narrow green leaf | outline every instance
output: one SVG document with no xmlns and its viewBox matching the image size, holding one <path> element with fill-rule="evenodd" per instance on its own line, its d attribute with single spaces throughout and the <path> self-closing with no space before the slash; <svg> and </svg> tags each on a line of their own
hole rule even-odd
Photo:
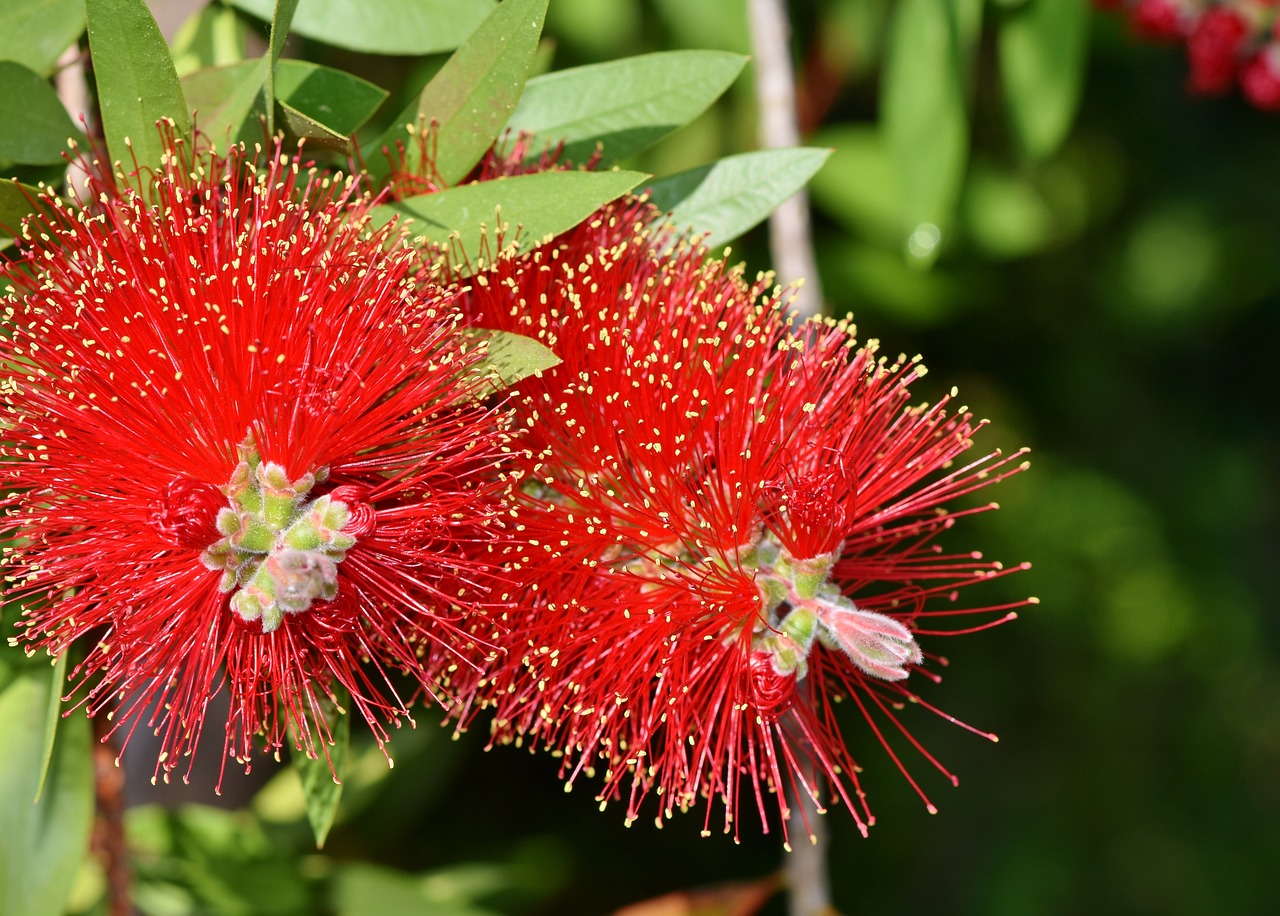
<svg viewBox="0 0 1280 916">
<path fill-rule="evenodd" d="M 61 162 L 69 138 L 82 138 L 81 132 L 75 127 L 53 88 L 44 77 L 20 64 L 0 59 L 0 158 L 26 164 L 51 164 Z"/>
<path fill-rule="evenodd" d="M 472 34 L 497 4 L 494 0 L 325 0 L 301 0 L 291 31 L 339 47 L 375 54 L 420 55 L 447 51 L 457 47 Z M 262 19 L 269 20 L 273 9 L 272 0 L 229 0 L 233 5 Z"/>
<path fill-rule="evenodd" d="M 463 257 L 475 261 L 481 258 L 488 245 L 491 255 L 499 240 L 508 245 L 515 239 L 518 251 L 526 251 L 577 225 L 605 204 L 626 193 L 648 177 L 645 173 L 616 171 L 600 172 L 559 171 L 513 177 L 455 187 L 438 193 L 417 196 L 375 208 L 374 218 L 385 222 L 397 216 L 413 219 L 409 227 L 413 236 L 442 245 L 457 244 Z"/>
<path fill-rule="evenodd" d="M 289 28 L 298 4 L 298 0 L 276 0 L 275 6 L 271 21 L 268 56 L 266 60 L 262 107 L 265 113 L 268 136 L 275 136 L 276 72 L 279 59 L 288 35 Z"/>
<path fill-rule="evenodd" d="M 953 4 L 964 0 L 902 0 L 896 10 L 890 29 L 881 94 L 882 117 L 888 150 L 898 167 L 906 254 L 912 262 L 925 267 L 936 258 L 942 235 L 952 224 L 968 154 L 969 128 L 963 88 L 966 80 Z"/>
<path fill-rule="evenodd" d="M 307 816 L 315 837 L 317 848 L 322 848 L 335 819 L 342 792 L 342 784 L 348 759 L 350 732 L 350 711 L 345 711 L 331 718 L 333 743 L 327 747 L 328 757 L 321 751 L 314 760 L 301 753 L 294 752 L 292 762 L 299 775 L 306 804 Z"/>
<path fill-rule="evenodd" d="M 52 668 L 44 731 L 43 751 L 39 769 L 39 778 L 34 801 L 38 803 L 44 791 L 51 764 L 58 728 L 62 718 L 62 690 L 66 680 L 67 652 L 64 651 L 57 659 Z"/>
<path fill-rule="evenodd" d="M 39 210 L 40 206 L 37 201 L 42 192 L 37 188 L 9 179 L 0 179 L 0 237 L 13 237 L 20 233 L 22 218 Z"/>
<path fill-rule="evenodd" d="M 649 54 L 532 77 L 506 127 L 514 131 L 528 131 L 550 144 L 565 141 L 564 157 L 571 162 L 584 163 L 601 143 L 606 162 L 611 163 L 641 150 L 693 120 L 704 111 L 736 80 L 747 59 L 741 55 L 717 51 L 673 51 Z M 537 144 L 533 156 L 543 151 Z"/>
<path fill-rule="evenodd" d="M 716 162 L 660 179 L 649 186 L 650 200 L 668 215 L 668 220 L 680 229 L 690 228 L 706 236 L 705 243 L 709 248 L 718 247 L 736 238 L 768 217 L 772 210 L 805 186 L 831 154 L 831 150 L 798 148 L 757 151 L 726 157 Z"/>
<path fill-rule="evenodd" d="M 51 691 L 49 672 L 41 666 L 15 666 L 8 683 L 0 694 L 0 745 L 4 750 L 4 776 L 0 784 L 0 913 L 28 916 L 57 916 L 61 913 L 87 848 L 94 802 L 90 738 L 87 719 L 76 715 L 63 723 L 50 762 L 47 782 L 39 803 L 35 803 L 46 737 L 46 723 Z"/>
<path fill-rule="evenodd" d="M 1023 151 L 1032 159 L 1043 158 L 1054 151 L 1066 136 L 1080 102 L 1087 52 L 1088 6 L 1078 0 L 1029 0 L 1017 8 L 1005 11 L 999 18 L 998 55 L 1008 120 Z"/>
<path fill-rule="evenodd" d="M 424 88 L 416 101 L 400 114 L 372 148 L 376 151 L 404 139 L 406 126 L 437 124 L 437 158 L 433 166 L 445 185 L 461 181 L 493 143 L 519 100 L 540 36 L 548 0 L 506 0 L 497 7 Z M 408 167 L 415 168 L 421 161 L 421 151 L 415 143 L 407 146 Z"/>
<path fill-rule="evenodd" d="M 85 27 L 85 0 L 5 0 L 0 5 L 0 58 L 15 61 L 41 74 L 49 74 L 62 52 L 80 36 Z"/>
<path fill-rule="evenodd" d="M 90 48 L 108 151 L 112 159 L 131 169 L 135 160 L 139 167 L 157 167 L 160 163 L 166 147 L 155 123 L 163 118 L 172 118 L 180 135 L 190 135 L 191 126 L 187 107 L 167 45 L 144 0 L 85 0 Z"/>
<path fill-rule="evenodd" d="M 486 346 L 485 356 L 472 367 L 476 373 L 489 379 L 499 387 L 508 387 L 528 377 L 549 369 L 559 364 L 562 360 L 549 348 L 532 338 L 506 331 L 486 329 L 467 329 L 466 336 Z"/>
</svg>

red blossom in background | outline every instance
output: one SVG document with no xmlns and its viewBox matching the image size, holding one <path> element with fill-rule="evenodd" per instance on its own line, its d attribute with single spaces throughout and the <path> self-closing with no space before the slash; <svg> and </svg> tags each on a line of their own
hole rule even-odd
<svg viewBox="0 0 1280 916">
<path fill-rule="evenodd" d="M 380 744 L 444 666 L 474 664 L 482 655 L 470 633 L 488 630 L 476 611 L 491 569 L 475 558 L 488 538 L 506 418 L 475 400 L 474 356 L 462 353 L 450 294 L 424 282 L 418 255 L 366 224 L 368 205 L 351 182 L 320 176 L 277 147 L 265 163 L 234 149 L 229 156 L 195 155 L 177 144 L 159 175 L 142 190 L 92 180 L 84 197 L 91 209 L 33 217 L 20 244 L 21 258 L 3 273 L 15 289 L 9 335 L 0 343 L 6 424 L 0 479 L 11 529 L 7 595 L 24 606 L 22 642 L 57 653 L 84 636 L 93 642 L 72 677 L 91 714 L 110 708 L 126 739 L 142 723 L 160 735 L 164 777 L 194 751 L 207 724 L 224 731 L 226 753 L 247 765 L 257 735 L 270 751 L 290 741 L 309 754 L 324 753 L 336 704 L 366 719 Z M 207 703 L 225 687 L 232 708 L 226 724 L 206 722 Z"/>
<path fill-rule="evenodd" d="M 1280 110 L 1280 67 L 1276 63 L 1276 30 L 1280 25 L 1280 5 L 1273 0 L 1219 0 L 1210 4 L 1191 0 L 1094 0 L 1095 6 L 1127 14 L 1134 34 L 1145 39 L 1166 42 L 1185 41 L 1189 72 L 1187 87 L 1193 94 L 1213 96 L 1225 94 L 1238 82 L 1243 96 L 1254 106 L 1264 110 Z"/>
<path fill-rule="evenodd" d="M 818 796 L 817 772 L 863 827 L 873 821 L 858 782 L 856 761 L 834 709 L 840 699 L 851 699 L 896 762 L 897 731 L 915 744 L 897 717 L 903 700 L 920 701 L 913 686 L 945 663 L 916 640 L 984 628 L 1012 617 L 1009 608 L 957 606 L 957 588 L 1002 574 L 1004 568 L 971 553 L 946 554 L 934 542 L 956 519 L 989 506 L 946 510 L 946 505 L 1019 469 L 998 452 L 960 463 L 980 424 L 948 403 L 912 407 L 909 386 L 924 372 L 916 363 L 881 359 L 874 346 L 858 347 L 844 324 L 813 323 L 793 332 L 775 300 L 762 301 L 767 280 L 751 284 L 700 249 L 652 228 L 652 209 L 634 203 L 610 207 L 554 244 L 476 276 L 462 303 L 472 324 L 537 336 L 563 359 L 561 366 L 517 386 L 517 412 L 527 427 L 514 531 L 525 542 L 508 555 L 525 603 L 487 680 L 466 687 L 476 705 L 493 707 L 495 740 L 541 746 L 562 755 L 564 777 L 600 776 L 602 801 L 625 795 L 628 820 L 638 817 L 646 796 L 658 795 L 659 819 L 706 802 L 703 830 L 711 828 L 713 799 L 724 807 L 724 830 L 738 832 L 740 807 L 752 798 L 767 831 L 766 792 L 774 792 L 786 823 L 785 787 Z M 975 615 L 969 626 L 934 629 L 956 615 Z"/>
</svg>

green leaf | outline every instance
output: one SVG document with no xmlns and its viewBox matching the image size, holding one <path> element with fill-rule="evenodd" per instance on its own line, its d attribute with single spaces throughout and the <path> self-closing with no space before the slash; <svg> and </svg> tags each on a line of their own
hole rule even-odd
<svg viewBox="0 0 1280 916">
<path fill-rule="evenodd" d="M 419 124 L 437 124 L 435 172 L 446 185 L 461 181 L 492 145 L 520 98 L 540 36 L 548 0 L 504 0 L 423 89 L 416 102 L 399 115 L 372 148 L 376 151 L 404 139 L 406 126 L 416 129 Z M 422 152 L 416 144 L 409 144 L 406 153 L 411 170 L 421 163 Z"/>
<path fill-rule="evenodd" d="M 732 84 L 743 68 L 746 58 L 737 54 L 715 51 L 668 51 L 545 74 L 531 79 L 507 126 L 513 131 L 529 131 L 550 144 L 565 140 L 564 157 L 569 161 L 582 164 L 595 151 L 597 143 L 602 144 L 606 162 L 613 162 L 641 150 L 696 118 Z"/>
<path fill-rule="evenodd" d="M 372 83 L 343 71 L 298 60 L 284 59 L 277 64 L 276 91 L 279 100 L 333 132 L 344 137 L 350 137 L 374 114 L 389 94 Z"/>
<path fill-rule="evenodd" d="M 261 59 L 223 66 L 206 68 L 184 76 L 181 81 L 181 88 L 200 131 L 216 144 L 261 139 L 262 133 L 257 117 L 251 117 L 260 101 L 264 77 Z"/>
<path fill-rule="evenodd" d="M 514 237 L 517 251 L 526 251 L 577 225 L 606 203 L 620 197 L 648 177 L 645 173 L 616 171 L 600 172 L 559 171 L 513 177 L 455 187 L 438 193 L 417 196 L 375 208 L 374 220 L 385 222 L 397 216 L 412 218 L 410 229 L 413 236 L 443 245 L 457 244 L 464 259 L 480 259 L 488 246 L 500 241 L 509 245 Z"/>
<path fill-rule="evenodd" d="M 301 0 L 292 28 L 292 32 L 336 46 L 374 54 L 420 55 L 447 51 L 457 47 L 472 34 L 496 5 L 495 0 L 326 0 Z M 272 0 L 229 0 L 233 5 L 262 19 L 269 20 L 273 9 Z"/>
<path fill-rule="evenodd" d="M 1029 0 L 1021 6 L 1005 12 L 999 17 L 998 54 L 1008 120 L 1023 151 L 1032 159 L 1043 158 L 1054 151 L 1066 137 L 1080 102 L 1087 52 L 1088 6 L 1078 0 Z"/>
<path fill-rule="evenodd" d="M 705 243 L 709 249 L 718 247 L 734 239 L 767 218 L 774 208 L 804 187 L 831 154 L 831 150 L 798 148 L 758 151 L 726 157 L 716 162 L 660 179 L 648 187 L 651 201 L 669 215 L 670 222 L 680 229 L 690 228 L 706 235 Z"/>
<path fill-rule="evenodd" d="M 46 736 L 45 724 L 52 691 L 49 671 L 34 667 L 15 667 L 14 675 L 0 694 L 0 747 L 4 747 L 4 776 L 0 783 L 0 913 L 28 916 L 56 916 L 61 913 L 87 848 L 93 812 L 94 792 L 88 720 L 78 715 L 64 722 L 50 762 L 47 784 L 39 802 L 35 803 Z"/>
<path fill-rule="evenodd" d="M 283 59 L 277 65 L 276 90 L 287 128 L 296 136 L 313 138 L 331 147 L 349 151 L 349 138 L 380 106 L 387 94 L 379 87 L 345 72 L 299 60 Z M 201 130 L 218 141 L 226 136 L 248 140 L 261 133 L 252 114 L 259 99 L 262 77 L 261 62 L 256 60 L 228 66 L 200 70 L 183 78 L 182 85 L 189 104 L 198 115 Z"/>
<path fill-rule="evenodd" d="M 172 118 L 180 135 L 190 135 L 191 125 L 186 104 L 167 45 L 144 0 L 85 0 L 88 22 L 89 41 L 104 131 L 110 156 L 130 170 L 135 162 L 142 168 L 159 166 L 165 151 L 165 142 L 155 125 L 161 118 Z"/>
<path fill-rule="evenodd" d="M 171 43 L 171 52 L 174 59 L 176 72 L 182 77 L 201 69 L 238 63 L 245 59 L 250 31 L 247 21 L 233 9 L 220 3 L 211 3 L 193 15 L 182 25 Z"/>
<path fill-rule="evenodd" d="M 487 329 L 468 329 L 464 332 L 468 338 L 483 344 L 487 348 L 484 357 L 473 366 L 473 371 L 504 388 L 515 384 L 523 379 L 554 367 L 562 361 L 550 348 L 530 337 L 506 331 Z"/>
<path fill-rule="evenodd" d="M 284 102 L 278 102 L 277 106 L 283 126 L 287 135 L 294 138 L 307 140 L 312 145 L 337 151 L 348 155 L 354 152 L 354 147 L 348 135 L 332 130 L 320 122 Z"/>
<path fill-rule="evenodd" d="M 85 0 L 5 0 L 0 5 L 0 58 L 14 61 L 42 74 L 49 74 L 64 50 L 78 38 L 85 28 Z"/>
<path fill-rule="evenodd" d="M 350 740 L 350 711 L 343 711 L 331 717 L 333 743 L 327 747 L 327 757 L 322 748 L 318 750 L 318 756 L 314 759 L 296 751 L 292 756 L 293 766 L 298 772 L 305 800 L 307 816 L 315 837 L 317 848 L 322 848 L 335 819 L 342 792 L 341 781 L 345 776 Z M 349 708 L 349 698 L 344 691 L 339 704 Z"/>
<path fill-rule="evenodd" d="M 53 666 L 44 729 L 44 741 L 39 771 L 39 777 L 36 794 L 34 801 L 38 802 L 43 793 L 48 777 L 59 724 L 61 720 L 62 702 L 61 694 L 66 677 L 67 655 L 65 650 L 57 659 Z"/>
<path fill-rule="evenodd" d="M 0 158 L 27 164 L 49 164 L 61 162 L 70 138 L 83 138 L 81 132 L 75 127 L 53 88 L 42 76 L 20 64 L 0 59 Z"/>
<path fill-rule="evenodd" d="M 962 0 L 903 0 L 896 9 L 890 32 L 881 91 L 881 107 L 887 147 L 898 168 L 902 218 L 908 258 L 923 267 L 935 260 L 941 235 L 952 223 L 968 153 L 969 129 L 964 93 L 966 79 L 955 12 Z"/>
<path fill-rule="evenodd" d="M 13 237 L 20 233 L 22 218 L 41 209 L 38 200 L 42 192 L 37 188 L 9 179 L 0 179 L 0 237 Z"/>
<path fill-rule="evenodd" d="M 277 98 L 275 85 L 277 66 L 299 0 L 276 0 L 271 22 L 269 41 L 269 53 L 265 60 L 265 71 L 262 107 L 265 113 L 268 136 L 275 136 L 275 107 Z"/>
</svg>

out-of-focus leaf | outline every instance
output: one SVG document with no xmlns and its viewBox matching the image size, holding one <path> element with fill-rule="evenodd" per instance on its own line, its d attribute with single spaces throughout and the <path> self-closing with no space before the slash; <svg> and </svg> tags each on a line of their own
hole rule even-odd
<svg viewBox="0 0 1280 916">
<path fill-rule="evenodd" d="M 518 250 L 526 251 L 578 224 L 603 205 L 627 192 L 648 177 L 645 173 L 620 171 L 600 172 L 559 171 L 526 175 L 460 186 L 437 193 L 412 197 L 374 209 L 374 220 L 385 222 L 396 216 L 412 218 L 411 234 L 441 245 L 457 244 L 464 258 L 477 268 L 489 244 L 490 254 L 495 253 L 499 242 L 509 246 L 516 241 Z"/>
<path fill-rule="evenodd" d="M 28 916 L 56 916 L 61 913 L 87 846 L 92 818 L 94 794 L 88 721 L 81 715 L 64 722 L 50 762 L 48 779 L 39 803 L 33 803 L 39 786 L 46 731 L 46 719 L 52 691 L 49 671 L 42 666 L 16 666 L 0 697 L 0 745 L 4 750 L 4 776 L 0 784 L 0 913 Z"/>
<path fill-rule="evenodd" d="M 965 187 L 961 208 L 962 224 L 967 240 L 988 256 L 999 259 L 1020 257 L 1037 252 L 1054 240 L 1058 221 L 1044 198 L 1034 186 L 1023 177 L 976 162 Z"/>
<path fill-rule="evenodd" d="M 233 9 L 220 3 L 210 3 L 191 16 L 180 28 L 170 45 L 176 71 L 182 77 L 206 67 L 216 67 L 237 63 L 245 59 L 249 29 L 248 22 Z"/>
<path fill-rule="evenodd" d="M 121 162 L 127 171 L 135 163 L 142 168 L 159 166 L 165 149 L 165 143 L 155 125 L 161 118 L 172 118 L 180 135 L 189 135 L 191 131 L 190 117 L 167 45 L 144 0 L 86 0 L 89 42 L 107 146 L 112 160 Z"/>
<path fill-rule="evenodd" d="M 14 61 L 42 74 L 49 73 L 64 50 L 85 30 L 85 0 L 5 0 L 0 5 L 0 58 Z"/>
<path fill-rule="evenodd" d="M 294 135 L 314 138 L 334 148 L 349 150 L 349 138 L 376 110 L 387 94 L 379 87 L 345 72 L 299 60 L 285 59 L 277 62 L 276 93 L 285 115 L 285 125 Z M 188 102 L 198 115 L 201 130 L 217 140 L 226 137 L 249 139 L 262 134 L 253 116 L 261 87 L 262 71 L 260 61 L 248 61 L 228 66 L 204 69 L 184 77 L 182 83 Z"/>
<path fill-rule="evenodd" d="M 650 54 L 546 74 L 530 80 L 507 126 L 510 130 L 532 132 L 547 145 L 565 141 L 564 157 L 570 162 L 583 163 L 601 143 L 606 163 L 632 155 L 688 123 L 702 113 L 734 82 L 747 60 L 739 54 L 715 51 L 673 51 Z M 544 148 L 544 144 L 535 144 L 534 157 Z"/>
<path fill-rule="evenodd" d="M 815 206 L 856 232 L 866 240 L 896 246 L 901 240 L 901 213 L 897 171 L 886 149 L 883 134 L 869 125 L 834 127 L 817 132 L 810 138 L 813 143 L 831 147 L 834 151 L 824 167 L 813 178 L 809 190 Z"/>
<path fill-rule="evenodd" d="M 52 668 L 44 731 L 44 739 L 35 800 L 38 802 L 43 793 L 50 770 L 57 732 L 61 721 L 62 701 L 61 695 L 66 676 L 67 654 L 65 650 L 57 659 Z"/>
<path fill-rule="evenodd" d="M 293 765 L 299 776 L 306 805 L 307 817 L 314 834 L 317 848 L 322 848 L 335 819 L 342 792 L 342 783 L 345 773 L 350 743 L 350 710 L 331 717 L 333 743 L 324 748 L 317 747 L 317 757 L 313 759 L 300 752 L 293 753 Z M 344 693 L 343 700 L 350 700 Z"/>
<path fill-rule="evenodd" d="M 0 157 L 20 163 L 47 164 L 61 162 L 69 138 L 81 138 L 81 132 L 75 127 L 53 88 L 42 76 L 20 64 L 0 59 Z"/>
<path fill-rule="evenodd" d="M 458 46 L 472 34 L 496 5 L 495 0 L 301 0 L 291 29 L 298 34 L 336 46 L 374 54 L 418 55 L 447 51 Z M 230 0 L 234 6 L 265 20 L 271 19 L 273 0 Z"/>
<path fill-rule="evenodd" d="M 0 179 L 0 237 L 12 237 L 19 233 L 22 219 L 41 208 L 37 202 L 41 193 L 39 189 L 10 179 Z"/>
<path fill-rule="evenodd" d="M 890 31 L 881 95 L 882 116 L 888 149 L 897 167 L 907 256 L 914 263 L 927 267 L 936 258 L 943 231 L 951 224 L 961 185 L 968 151 L 969 131 L 964 94 L 965 76 L 959 42 L 959 30 L 951 0 L 903 0 L 896 9 Z"/>
<path fill-rule="evenodd" d="M 477 342 L 483 342 L 486 347 L 485 356 L 472 368 L 476 374 L 488 378 L 501 387 L 508 387 L 523 379 L 558 365 L 562 361 L 549 348 L 532 338 L 506 331 L 486 329 L 467 329 L 468 338 Z"/>
<path fill-rule="evenodd" d="M 713 887 L 675 892 L 623 907 L 615 912 L 614 916 L 753 916 L 761 910 L 777 892 L 781 883 L 777 876 L 770 876 L 759 880 L 728 883 Z"/>
<path fill-rule="evenodd" d="M 1089 6 L 1079 0 L 1029 0 L 1018 7 L 1007 11 L 999 17 L 998 50 L 1002 85 L 1010 124 L 1024 152 L 1031 158 L 1042 158 L 1055 150 L 1066 136 L 1080 101 L 1087 47 Z"/>
<path fill-rule="evenodd" d="M 804 187 L 831 154 L 831 150 L 798 148 L 757 151 L 736 155 L 655 181 L 649 187 L 651 201 L 669 215 L 670 221 L 679 229 L 690 227 L 696 232 L 706 234 L 705 244 L 711 249 L 727 243 L 764 220 L 775 207 Z"/>
<path fill-rule="evenodd" d="M 489 148 L 510 115 L 522 93 L 542 29 L 548 0 L 506 0 L 485 19 L 474 35 L 459 48 L 421 92 L 417 100 L 400 114 L 373 147 L 375 151 L 404 139 L 406 126 L 436 124 L 434 171 L 446 186 L 462 180 Z M 411 142 L 406 150 L 407 165 L 412 171 L 421 163 L 422 150 Z"/>
</svg>

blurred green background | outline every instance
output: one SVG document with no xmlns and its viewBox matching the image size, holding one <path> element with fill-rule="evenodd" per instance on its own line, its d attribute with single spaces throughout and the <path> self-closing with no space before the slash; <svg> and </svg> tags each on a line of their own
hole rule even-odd
<svg viewBox="0 0 1280 916">
<path fill-rule="evenodd" d="M 1188 98 L 1178 51 L 1136 44 L 1117 18 L 1093 16 L 1082 107 L 1064 144 L 1037 162 L 1022 156 L 1006 125 L 992 31 L 1000 4 L 989 4 L 970 98 L 972 144 L 957 216 L 931 269 L 908 264 L 894 208 L 894 165 L 876 131 L 886 0 L 792 2 L 807 143 L 836 149 L 812 187 L 821 278 L 832 311 L 855 313 L 863 336 L 879 338 L 890 352 L 922 353 L 931 370 L 921 392 L 934 398 L 956 384 L 965 403 L 994 422 L 978 445 L 1033 448 L 1033 470 L 999 486 L 1001 509 L 961 524 L 943 543 L 1035 568 L 983 587 L 990 603 L 1039 596 L 1015 624 L 945 643 L 951 671 L 925 698 L 1003 740 L 996 746 L 916 709 L 905 717 L 914 734 L 962 780 L 956 789 L 919 759 L 911 767 L 941 812 L 931 817 L 854 715 L 848 729 L 879 822 L 865 841 L 842 811 L 829 816 L 835 904 L 847 914 L 1272 913 L 1280 848 L 1280 628 L 1277 624 L 1279 385 L 1272 361 L 1280 338 L 1280 121 L 1238 101 Z M 136 809 L 130 825 L 138 844 L 138 904 L 145 912 L 536 913 L 599 913 L 675 890 L 770 874 L 781 857 L 776 835 L 699 839 L 700 815 L 624 829 L 622 809 L 599 813 L 587 783 L 568 796 L 555 778 L 556 761 L 508 749 L 485 753 L 479 734 L 455 742 L 426 714 L 415 733 L 395 736 L 397 765 L 389 774 L 377 750 L 364 748 L 324 855 L 313 852 L 291 773 L 273 780 L 247 811 Z M 551 0 L 544 62 L 557 68 L 674 47 L 750 50 L 743 0 Z M 661 175 L 756 146 L 751 67 L 713 111 L 641 157 L 637 164 Z M 307 45 L 305 55 L 360 73 L 407 98 L 439 62 L 373 58 Z M 734 247 L 754 270 L 769 266 L 766 238 L 761 229 Z M 171 805 L 202 793 L 139 787 L 138 799 Z M 91 910 L 92 874 L 76 895 Z"/>
</svg>

